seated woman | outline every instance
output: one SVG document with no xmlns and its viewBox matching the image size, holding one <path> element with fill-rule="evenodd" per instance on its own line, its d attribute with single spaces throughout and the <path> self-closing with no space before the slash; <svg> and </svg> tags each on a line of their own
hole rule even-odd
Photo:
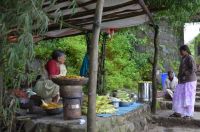
<svg viewBox="0 0 200 132">
<path fill-rule="evenodd" d="M 52 81 L 51 80 L 52 78 L 56 78 L 61 76 L 65 76 L 67 72 L 66 68 L 64 64 L 65 60 L 65 56 L 64 52 L 57 50 L 52 53 L 52 59 L 48 61 L 46 65 L 45 66 L 46 72 L 47 70 L 48 77 L 46 77 L 42 76 L 42 77 L 38 79 L 36 84 L 34 90 L 37 94 L 39 96 L 43 99 L 47 101 L 51 101 L 57 103 L 59 101 L 60 97 L 59 90 L 59 86 Z"/>
<path fill-rule="evenodd" d="M 168 99 L 172 99 L 173 98 L 173 94 L 175 89 L 178 84 L 178 80 L 176 76 L 175 78 L 173 71 L 168 71 L 168 77 L 165 82 L 165 86 L 166 92 L 165 97 Z"/>
</svg>

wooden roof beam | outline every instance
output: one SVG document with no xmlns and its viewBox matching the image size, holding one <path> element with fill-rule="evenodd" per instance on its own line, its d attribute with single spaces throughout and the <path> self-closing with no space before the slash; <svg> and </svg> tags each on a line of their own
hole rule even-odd
<svg viewBox="0 0 200 132">
<path fill-rule="evenodd" d="M 84 8 L 86 6 L 96 3 L 96 0 L 92 0 L 84 3 L 80 3 L 78 7 L 79 8 Z M 58 8 L 61 10 L 70 9 L 69 5 L 66 5 L 66 6 Z M 53 13 L 58 9 L 55 10 L 47 11 L 47 13 Z M 64 1 L 60 3 L 56 3 L 59 4 L 64 3 L 67 1 Z M 46 7 L 45 6 L 45 8 L 46 8 Z"/>
<path fill-rule="evenodd" d="M 82 10 L 83 9 L 87 11 L 90 10 L 90 9 L 84 6 L 82 6 Z M 83 4 L 83 3 L 77 0 L 76 1 L 79 7 L 81 4 Z"/>
<path fill-rule="evenodd" d="M 135 12 L 131 11 L 133 12 L 127 12 L 129 13 L 117 15 L 116 13 L 113 14 L 114 13 L 108 14 L 103 16 L 103 18 L 102 22 L 107 22 L 117 20 L 123 19 L 136 16 L 143 15 L 145 14 L 145 11 Z M 93 22 L 94 17 L 87 17 L 89 18 L 85 18 L 84 21 L 82 20 L 77 19 L 76 21 L 65 21 L 70 24 L 73 23 L 73 25 L 75 25 L 81 27 L 85 26 L 86 25 L 92 24 Z M 59 25 L 57 24 L 53 24 L 50 26 L 49 27 L 50 30 L 58 29 L 59 27 Z M 155 11 L 162 10 L 159 8 L 153 8 L 150 10 L 154 12 Z M 110 15 L 114 15 L 115 14 L 115 17 L 110 17 Z"/>
<path fill-rule="evenodd" d="M 144 10 L 147 14 L 154 27 L 156 27 L 156 25 L 154 21 L 151 13 L 147 7 L 144 1 L 145 0 L 138 0 L 138 2 L 140 5 Z"/>
<path fill-rule="evenodd" d="M 92 9 L 90 10 L 82 12 L 79 12 L 72 15 L 71 14 L 65 15 L 63 15 L 63 19 L 77 18 L 80 17 L 89 15 L 93 15 L 95 13 L 95 9 Z M 114 10 L 125 7 L 126 6 L 128 6 L 134 4 L 138 4 L 137 1 L 128 1 L 130 2 L 123 3 L 121 4 L 108 7 L 105 7 L 103 11 L 106 12 Z"/>
</svg>

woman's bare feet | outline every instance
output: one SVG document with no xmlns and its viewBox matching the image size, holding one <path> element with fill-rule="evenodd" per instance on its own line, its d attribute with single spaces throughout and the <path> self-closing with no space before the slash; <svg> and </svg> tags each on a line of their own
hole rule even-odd
<svg viewBox="0 0 200 132">
<path fill-rule="evenodd" d="M 56 96 L 52 98 L 52 102 L 57 103 L 58 103 L 60 99 L 60 95 L 58 93 Z"/>
</svg>

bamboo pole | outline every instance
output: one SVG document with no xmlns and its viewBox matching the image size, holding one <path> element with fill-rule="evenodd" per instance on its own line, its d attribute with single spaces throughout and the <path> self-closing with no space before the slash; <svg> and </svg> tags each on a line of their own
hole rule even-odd
<svg viewBox="0 0 200 132">
<path fill-rule="evenodd" d="M 104 0 L 98 0 L 96 5 L 96 9 L 94 22 L 93 27 L 93 34 L 91 42 L 90 53 L 90 62 L 89 79 L 89 83 L 88 100 L 89 98 L 88 104 L 87 127 L 87 131 L 90 132 L 95 132 L 96 130 L 96 92 L 97 82 L 98 64 L 98 43 L 100 31 L 100 27 L 102 19 L 102 15 L 104 3 Z"/>
</svg>

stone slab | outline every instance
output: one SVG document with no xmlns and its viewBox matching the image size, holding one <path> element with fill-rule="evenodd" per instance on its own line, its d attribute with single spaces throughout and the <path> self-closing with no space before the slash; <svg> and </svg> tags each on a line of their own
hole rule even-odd
<svg viewBox="0 0 200 132">
<path fill-rule="evenodd" d="M 197 91 L 196 94 L 196 96 L 200 96 L 200 91 Z M 200 89 L 199 88 L 199 90 L 200 90 Z"/>
<path fill-rule="evenodd" d="M 154 127 L 148 130 L 150 131 L 147 132 L 199 132 L 199 128 L 194 128 L 180 127 L 182 126 L 176 127 L 166 127 L 160 126 L 156 126 Z"/>
<path fill-rule="evenodd" d="M 172 101 L 158 101 L 158 102 L 160 106 L 160 108 L 164 110 L 165 109 L 171 110 L 172 108 Z M 200 112 L 200 102 L 196 102 L 195 105 L 195 111 L 196 111 Z"/>
<path fill-rule="evenodd" d="M 173 111 L 169 110 L 160 110 L 162 111 L 158 111 L 157 114 L 153 115 L 153 118 L 154 122 L 158 123 L 158 125 L 163 126 L 182 126 L 192 128 L 200 128 L 200 112 L 196 112 L 195 111 L 194 116 L 193 118 L 189 120 L 190 119 L 177 118 L 173 117 L 169 117 L 172 113 L 173 115 Z"/>
</svg>

